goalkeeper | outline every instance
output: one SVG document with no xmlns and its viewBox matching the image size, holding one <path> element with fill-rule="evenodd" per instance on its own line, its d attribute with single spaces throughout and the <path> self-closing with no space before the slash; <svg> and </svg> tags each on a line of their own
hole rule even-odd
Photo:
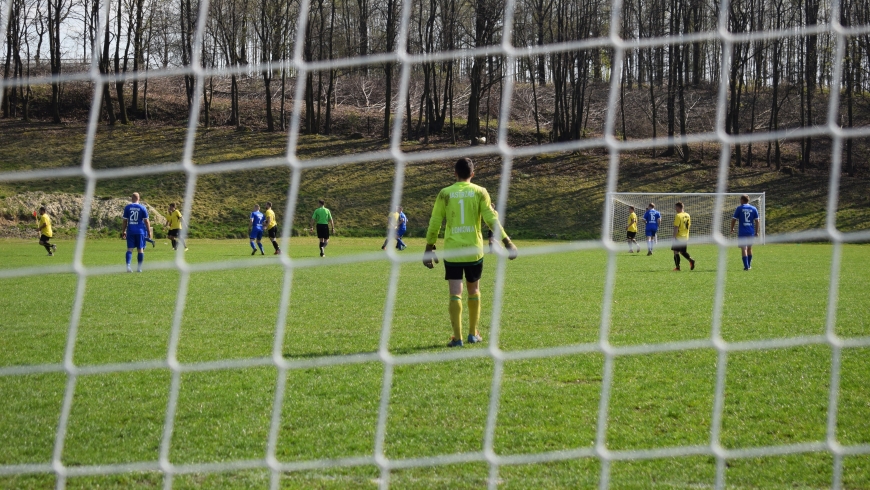
<svg viewBox="0 0 870 490">
<path fill-rule="evenodd" d="M 449 251 L 466 249 L 467 253 L 444 260 L 445 277 L 449 285 L 449 312 L 454 335 L 447 347 L 463 347 L 462 332 L 462 310 L 463 274 L 468 288 L 469 332 L 466 342 L 473 343 L 482 342 L 478 329 L 481 309 L 479 283 L 482 274 L 484 257 L 481 219 L 497 234 L 499 234 L 511 260 L 517 258 L 517 249 L 502 228 L 497 213 L 491 206 L 491 200 L 486 188 L 470 183 L 475 171 L 473 163 L 469 158 L 462 158 L 455 163 L 456 183 L 439 191 L 434 205 L 426 237 L 426 249 L 422 263 L 431 270 L 438 261 L 434 251 L 442 223 L 446 222 L 444 237 L 444 250 Z"/>
</svg>

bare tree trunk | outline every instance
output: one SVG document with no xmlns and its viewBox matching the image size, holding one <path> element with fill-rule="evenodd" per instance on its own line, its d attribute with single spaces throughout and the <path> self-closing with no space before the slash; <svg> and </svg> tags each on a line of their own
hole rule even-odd
<svg viewBox="0 0 870 490">
<path fill-rule="evenodd" d="M 816 87 L 817 65 L 818 61 L 817 52 L 818 37 L 814 34 L 806 38 L 807 47 L 806 50 L 806 64 L 805 68 L 806 86 L 806 127 L 813 126 L 813 98 Z M 819 0 L 804 0 L 806 20 L 806 27 L 816 26 L 819 7 Z M 803 157 L 801 161 L 801 169 L 804 170 L 809 166 L 812 147 L 812 136 L 807 136 L 805 140 Z"/>
<path fill-rule="evenodd" d="M 137 75 L 144 62 L 143 58 L 144 54 L 143 42 L 144 26 L 144 6 L 145 0 L 134 0 L 136 7 L 133 48 L 134 46 L 133 63 L 133 72 Z M 137 76 L 132 83 L 131 106 L 131 113 L 136 117 L 139 111 L 139 81 Z"/>
<path fill-rule="evenodd" d="M 48 23 L 50 58 L 50 65 L 52 77 L 52 87 L 50 112 L 54 123 L 57 124 L 61 123 L 60 110 L 60 82 L 56 82 L 56 77 L 60 76 L 62 68 L 61 51 L 61 27 L 62 19 L 67 15 L 64 10 L 69 8 L 64 0 L 47 0 Z"/>
<path fill-rule="evenodd" d="M 118 0 L 117 15 L 117 29 L 115 41 L 114 64 L 114 71 L 116 78 L 115 85 L 119 108 L 120 122 L 125 125 L 129 123 L 124 96 L 124 80 L 121 76 L 120 55 L 120 43 L 122 28 L 122 18 L 123 20 L 122 10 L 123 0 Z"/>
<path fill-rule="evenodd" d="M 388 138 L 390 134 L 390 124 L 392 104 L 392 85 L 393 63 L 389 62 L 384 64 L 385 84 L 385 104 L 382 137 Z M 396 16 L 397 0 L 386 0 L 386 52 L 392 51 L 396 40 Z"/>
</svg>

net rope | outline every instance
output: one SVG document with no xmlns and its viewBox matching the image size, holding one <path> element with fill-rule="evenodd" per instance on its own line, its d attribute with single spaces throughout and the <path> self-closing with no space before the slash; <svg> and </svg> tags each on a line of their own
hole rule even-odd
<svg viewBox="0 0 870 490">
<path fill-rule="evenodd" d="M 836 434 L 841 351 L 845 348 L 870 347 L 870 337 L 839 337 L 835 329 L 843 243 L 870 241 L 870 231 L 844 233 L 835 228 L 843 142 L 845 138 L 870 136 L 870 127 L 842 129 L 837 122 L 840 93 L 832 90 L 824 125 L 772 132 L 732 135 L 725 132 L 726 84 L 719 84 L 715 131 L 679 137 L 620 141 L 615 135 L 620 79 L 626 50 L 669 44 L 673 38 L 622 39 L 619 34 L 622 0 L 612 2 L 610 31 L 606 37 L 525 48 L 510 45 L 516 0 L 506 0 L 501 45 L 423 55 L 409 54 L 407 46 L 412 1 L 403 0 L 396 52 L 347 59 L 305 62 L 302 50 L 310 0 L 301 0 L 295 53 L 291 59 L 269 65 L 294 68 L 300 80 L 310 71 L 397 61 L 401 65 L 397 107 L 405 107 L 413 63 L 486 55 L 505 56 L 507 69 L 498 121 L 497 145 L 406 153 L 401 150 L 403 111 L 395 111 L 389 149 L 351 155 L 301 160 L 296 153 L 302 104 L 293 104 L 285 157 L 196 165 L 192 160 L 198 117 L 189 117 L 182 161 L 131 168 L 94 169 L 91 164 L 104 83 L 116 80 L 114 75 L 100 75 L 95 56 L 89 72 L 30 78 L 32 84 L 89 79 L 95 87 L 87 128 L 86 144 L 80 167 L 0 172 L 0 182 L 18 182 L 45 178 L 82 177 L 87 182 L 72 265 L 0 269 L 0 280 L 37 275 L 75 273 L 77 281 L 62 364 L 0 366 L 0 377 L 64 372 L 67 380 L 50 463 L 0 465 L 0 475 L 56 474 L 58 488 L 65 488 L 69 477 L 155 471 L 164 473 L 164 488 L 172 489 L 174 475 L 265 469 L 271 472 L 271 489 L 279 488 L 282 472 L 376 465 L 381 470 L 380 488 L 389 488 L 392 470 L 477 462 L 489 466 L 488 488 L 498 488 L 500 466 L 596 458 L 601 464 L 599 488 L 609 488 L 612 462 L 706 455 L 716 459 L 715 488 L 724 488 L 726 459 L 827 452 L 833 458 L 832 487 L 841 488 L 844 456 L 870 454 L 870 444 L 841 445 Z M 161 360 L 77 367 L 73 357 L 88 278 L 120 272 L 118 267 L 86 267 L 82 261 L 96 183 L 102 179 L 183 172 L 187 179 L 182 214 L 189 217 L 198 175 L 284 166 L 292 171 L 283 225 L 282 247 L 287 250 L 303 169 L 390 159 L 396 164 L 391 207 L 401 203 L 405 166 L 415 162 L 497 155 L 503 161 L 496 209 L 510 228 L 507 205 L 513 159 L 537 154 L 605 147 L 609 154 L 607 193 L 616 193 L 621 152 L 708 141 L 721 144 L 712 229 L 722 229 L 732 144 L 824 135 L 833 141 L 825 228 L 768 236 L 766 244 L 828 239 L 833 244 L 824 335 L 728 342 L 721 335 L 726 273 L 726 250 L 737 243 L 715 231 L 708 240 L 717 245 L 718 258 L 710 335 L 707 339 L 621 346 L 612 345 L 608 339 L 616 275 L 616 254 L 624 244 L 612 240 L 613 201 L 606 199 L 601 239 L 524 248 L 519 257 L 602 249 L 608 254 L 598 342 L 505 352 L 498 347 L 507 261 L 503 251 L 497 257 L 489 342 L 486 349 L 395 355 L 388 350 L 401 264 L 420 260 L 393 252 L 328 258 L 324 260 L 292 259 L 285 255 L 263 261 L 256 266 L 283 266 L 284 275 L 271 357 L 180 363 L 177 357 L 182 317 L 192 273 L 253 267 L 242 260 L 193 264 L 186 262 L 180 246 L 174 261 L 148 262 L 151 270 L 178 270 L 180 278 L 166 359 Z M 722 446 L 721 438 L 728 353 L 826 345 L 832 352 L 825 441 L 729 449 Z M 615 360 L 620 357 L 712 348 L 718 355 L 709 444 L 619 451 L 607 448 L 607 430 Z M 594 446 L 540 453 L 500 455 L 493 448 L 505 362 L 589 353 L 601 354 L 604 360 Z M 481 451 L 401 459 L 388 458 L 384 448 L 395 367 L 463 359 L 490 359 L 494 366 Z M 275 456 L 288 374 L 295 369 L 379 362 L 384 367 L 373 452 L 363 457 L 282 461 Z M 597 47 L 613 49 L 614 57 L 604 136 L 577 141 L 547 144 L 535 147 L 512 147 L 506 142 L 516 59 L 520 57 Z M 391 269 L 378 352 L 331 356 L 306 359 L 285 359 L 282 354 L 293 272 L 315 266 L 390 260 Z M 265 367 L 278 370 L 266 451 L 264 458 L 197 464 L 173 464 L 169 457 L 183 373 Z M 68 466 L 61 461 L 76 387 L 80 376 L 164 369 L 172 373 L 158 460 L 119 464 Z M 870 33 L 870 26 L 845 27 L 839 23 L 839 1 L 831 2 L 831 23 L 809 27 L 740 34 L 728 30 L 729 0 L 721 1 L 717 29 L 679 37 L 679 42 L 713 41 L 722 43 L 721 79 L 727 79 L 734 43 L 827 33 L 837 38 L 833 86 L 840 86 L 845 36 Z M 261 69 L 262 63 L 242 68 L 204 69 L 199 61 L 209 0 L 200 2 L 191 66 L 126 75 L 127 80 L 187 74 L 195 76 L 195 93 L 200 95 L 206 76 Z M 103 32 L 110 5 L 107 1 L 97 32 Z M 303 100 L 304 84 L 296 83 L 295 100 Z M 194 96 L 191 114 L 200 114 L 200 98 Z M 0 79 L 0 89 L 25 82 Z M 2 19 L 9 19 L 10 1 L 3 3 Z M 6 21 L 0 22 L 0 39 L 6 35 Z"/>
</svg>

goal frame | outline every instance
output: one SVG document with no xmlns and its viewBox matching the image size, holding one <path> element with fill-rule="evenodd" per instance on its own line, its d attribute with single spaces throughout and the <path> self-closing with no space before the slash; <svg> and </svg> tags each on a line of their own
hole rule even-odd
<svg viewBox="0 0 870 490">
<path fill-rule="evenodd" d="M 766 235 L 766 192 L 695 193 L 676 192 L 672 193 L 654 192 L 608 192 L 605 197 L 609 212 L 610 229 L 606 231 L 603 238 L 617 243 L 625 241 L 624 231 L 618 229 L 618 224 L 622 222 L 618 217 L 622 207 L 625 211 L 629 205 L 633 205 L 640 220 L 648 205 L 648 199 L 638 199 L 642 196 L 651 197 L 658 202 L 663 197 L 675 197 L 674 202 L 683 197 L 708 198 L 712 199 L 710 232 L 700 238 L 694 236 L 695 240 L 704 243 L 714 242 L 713 229 L 718 201 L 722 196 L 722 206 L 718 213 L 722 217 L 719 230 L 727 239 L 729 235 L 731 214 L 730 205 L 725 203 L 728 198 L 738 198 L 745 194 L 750 195 L 750 203 L 757 202 L 760 224 L 758 232 L 758 244 L 764 244 Z M 656 209 L 663 213 L 662 226 L 666 226 L 665 214 L 674 214 L 672 210 L 661 207 L 657 204 Z M 658 239 L 666 242 L 673 241 L 670 233 L 660 233 Z M 690 208 L 689 214 L 693 216 L 693 229 L 696 222 L 694 214 Z"/>
</svg>

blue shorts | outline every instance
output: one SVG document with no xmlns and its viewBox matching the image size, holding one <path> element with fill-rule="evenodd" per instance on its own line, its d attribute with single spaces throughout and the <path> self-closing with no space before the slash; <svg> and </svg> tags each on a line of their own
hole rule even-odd
<svg viewBox="0 0 870 490">
<path fill-rule="evenodd" d="M 655 237 L 657 234 L 657 228 L 653 229 L 651 229 L 647 228 L 645 231 L 646 236 L 651 237 Z"/>
<path fill-rule="evenodd" d="M 738 246 L 742 248 L 743 247 L 751 246 L 753 245 L 755 240 L 755 236 L 753 235 L 748 235 L 744 236 L 738 236 Z"/>
<path fill-rule="evenodd" d="M 127 248 L 130 249 L 145 249 L 145 234 L 132 234 L 128 233 L 126 238 L 127 242 Z"/>
<path fill-rule="evenodd" d="M 398 228 L 396 232 L 396 236 L 399 238 L 403 237 L 406 232 L 406 228 Z"/>
<path fill-rule="evenodd" d="M 263 235 L 263 230 L 261 229 L 252 229 L 248 237 L 252 240 L 261 240 Z"/>
</svg>

